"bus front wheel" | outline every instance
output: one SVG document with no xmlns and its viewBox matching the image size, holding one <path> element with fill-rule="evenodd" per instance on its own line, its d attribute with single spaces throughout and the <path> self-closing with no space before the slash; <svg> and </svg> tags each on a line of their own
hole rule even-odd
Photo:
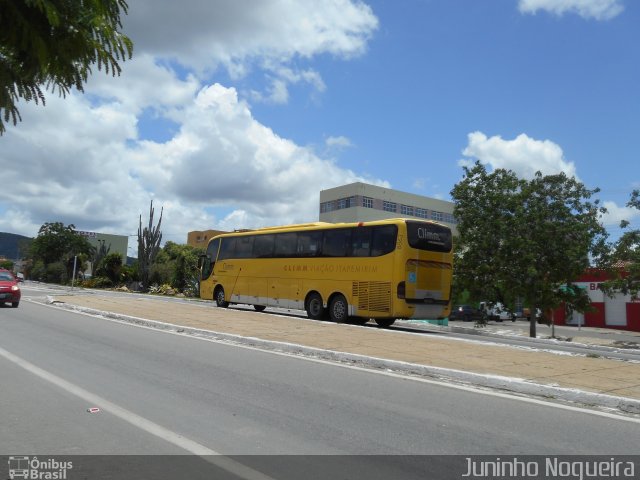
<svg viewBox="0 0 640 480">
<path fill-rule="evenodd" d="M 229 306 L 229 301 L 228 303 L 225 299 L 225 295 L 224 288 L 220 287 L 216 290 L 215 294 L 215 298 L 216 304 L 218 307 L 225 308 Z"/>
<path fill-rule="evenodd" d="M 263 312 L 265 310 L 266 306 L 262 305 L 253 305 L 254 309 L 258 312 Z"/>
<path fill-rule="evenodd" d="M 306 304 L 306 308 L 307 314 L 310 319 L 319 320 L 323 318 L 325 311 L 321 296 L 317 293 L 313 293 L 309 295 Z"/>
<path fill-rule="evenodd" d="M 348 317 L 348 305 L 344 295 L 338 294 L 331 300 L 329 310 L 331 320 L 339 323 L 343 323 L 347 321 Z"/>
</svg>

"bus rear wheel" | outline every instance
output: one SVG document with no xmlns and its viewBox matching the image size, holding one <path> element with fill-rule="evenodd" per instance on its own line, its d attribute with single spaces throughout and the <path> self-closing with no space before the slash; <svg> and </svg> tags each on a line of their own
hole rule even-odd
<svg viewBox="0 0 640 480">
<path fill-rule="evenodd" d="M 215 297 L 216 304 L 217 306 L 223 308 L 227 308 L 229 305 L 229 301 L 228 303 L 225 299 L 225 295 L 224 288 L 222 287 L 218 287 L 220 288 L 217 288 L 214 295 Z"/>
<path fill-rule="evenodd" d="M 338 294 L 331 300 L 329 308 L 329 312 L 331 320 L 340 323 L 345 323 L 348 319 L 348 305 L 344 295 Z"/>
<path fill-rule="evenodd" d="M 254 309 L 258 312 L 261 312 L 265 310 L 266 306 L 262 305 L 253 305 Z"/>
<path fill-rule="evenodd" d="M 317 293 L 311 293 L 308 298 L 306 304 L 306 310 L 307 314 L 310 319 L 319 320 L 324 318 L 325 314 L 325 309 L 322 300 L 321 296 Z"/>
<path fill-rule="evenodd" d="M 384 328 L 391 326 L 395 321 L 395 319 L 388 319 L 383 318 L 379 319 L 375 319 L 376 324 L 379 326 L 379 327 Z"/>
</svg>

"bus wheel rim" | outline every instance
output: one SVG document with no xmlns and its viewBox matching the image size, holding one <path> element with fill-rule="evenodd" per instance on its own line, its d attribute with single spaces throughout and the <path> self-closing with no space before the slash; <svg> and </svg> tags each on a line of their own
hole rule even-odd
<svg viewBox="0 0 640 480">
<path fill-rule="evenodd" d="M 341 319 L 345 318 L 346 309 L 345 308 L 344 303 L 340 301 L 336 301 L 333 308 L 333 312 L 336 319 Z"/>
<path fill-rule="evenodd" d="M 310 301 L 309 305 L 309 309 L 312 315 L 319 315 L 321 312 L 321 304 L 319 300 L 314 298 Z"/>
</svg>

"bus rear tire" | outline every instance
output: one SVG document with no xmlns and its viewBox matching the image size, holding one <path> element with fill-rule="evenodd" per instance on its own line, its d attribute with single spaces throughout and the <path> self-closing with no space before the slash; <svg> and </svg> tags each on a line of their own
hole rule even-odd
<svg viewBox="0 0 640 480">
<path fill-rule="evenodd" d="M 306 303 L 306 310 L 308 318 L 315 320 L 319 320 L 324 318 L 325 314 L 325 309 L 322 300 L 321 296 L 317 293 L 311 293 L 308 297 Z"/>
<path fill-rule="evenodd" d="M 215 292 L 214 295 L 216 303 L 217 306 L 221 308 L 227 308 L 229 305 L 229 301 L 228 303 L 225 299 L 225 295 L 224 288 L 222 287 L 218 287 Z"/>
<path fill-rule="evenodd" d="M 338 323 L 345 323 L 348 319 L 348 304 L 344 296 L 340 294 L 338 294 L 331 300 L 329 308 L 329 312 L 331 320 Z"/>
<path fill-rule="evenodd" d="M 395 321 L 395 319 L 388 319 L 383 318 L 379 319 L 375 319 L 376 324 L 380 327 L 382 328 L 386 328 L 392 325 Z"/>
<path fill-rule="evenodd" d="M 254 309 L 258 312 L 263 312 L 265 310 L 266 306 L 262 305 L 253 305 Z"/>
</svg>

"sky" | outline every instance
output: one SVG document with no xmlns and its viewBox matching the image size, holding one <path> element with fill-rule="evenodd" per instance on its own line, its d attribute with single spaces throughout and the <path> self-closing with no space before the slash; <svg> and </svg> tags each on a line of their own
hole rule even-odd
<svg viewBox="0 0 640 480">
<path fill-rule="evenodd" d="M 463 166 L 479 161 L 491 169 L 508 167 L 522 177 L 563 172 L 575 176 L 589 188 L 601 188 L 596 196 L 609 211 L 602 221 L 613 237 L 620 235 L 619 220 L 630 219 L 632 228 L 640 228 L 640 211 L 625 208 L 632 190 L 640 187 L 638 147 L 640 133 L 640 2 L 627 0 L 335 0 L 131 0 L 122 31 L 134 41 L 134 58 L 123 63 L 119 78 L 94 69 L 83 93 L 75 91 L 63 99 L 49 92 L 45 106 L 20 102 L 21 121 L 0 137 L 0 231 L 34 237 L 44 222 L 72 223 L 79 230 L 131 236 L 129 254 L 133 256 L 139 219 L 147 225 L 151 200 L 158 216 L 163 208 L 162 239 L 186 244 L 187 231 L 213 229 L 230 230 L 319 220 L 319 190 L 359 181 L 450 201 L 450 191 L 463 177 Z"/>
</svg>

